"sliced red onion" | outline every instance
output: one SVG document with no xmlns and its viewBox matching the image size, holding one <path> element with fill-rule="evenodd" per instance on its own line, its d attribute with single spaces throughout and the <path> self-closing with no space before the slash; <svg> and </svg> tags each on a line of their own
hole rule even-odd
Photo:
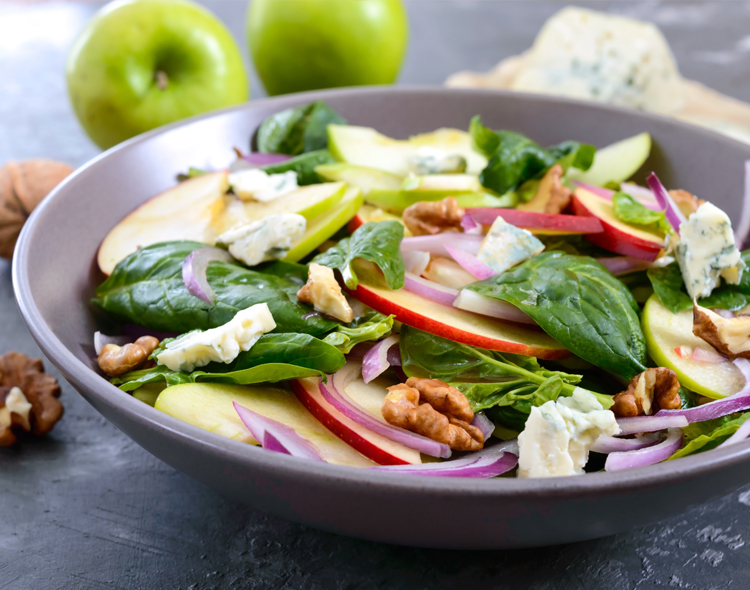
<svg viewBox="0 0 750 590">
<path fill-rule="evenodd" d="M 459 291 L 453 303 L 456 308 L 486 316 L 507 321 L 536 325 L 536 322 L 529 316 L 516 307 L 506 302 L 482 295 L 474 291 L 467 289 L 463 289 Z"/>
<path fill-rule="evenodd" d="M 607 200 L 611 200 L 614 193 L 612 190 L 600 187 L 576 180 L 572 180 L 573 184 L 586 190 L 598 196 Z"/>
<path fill-rule="evenodd" d="M 263 438 L 262 447 L 267 450 L 284 453 L 285 454 L 291 454 L 277 438 L 273 436 L 270 432 L 266 431 Z"/>
<path fill-rule="evenodd" d="M 368 412 L 346 394 L 344 387 L 350 374 L 345 368 L 329 378 L 327 383 L 320 382 L 319 387 L 324 399 L 341 413 L 356 423 L 379 435 L 431 456 L 442 458 L 449 458 L 452 452 L 448 446 L 431 439 L 391 425 L 377 418 Z"/>
<path fill-rule="evenodd" d="M 670 223 L 677 234 L 679 235 L 679 228 L 680 224 L 687 220 L 686 218 L 677 205 L 676 205 L 666 189 L 653 171 L 648 177 L 647 181 L 657 200 L 660 206 L 664 211 L 667 219 Z"/>
<path fill-rule="evenodd" d="M 688 419 L 684 416 L 679 415 L 671 416 L 661 416 L 663 410 L 652 416 L 641 416 L 625 418 L 618 418 L 617 422 L 620 429 L 619 436 L 623 436 L 641 433 L 654 432 L 671 428 L 681 428 L 688 425 Z"/>
<path fill-rule="evenodd" d="M 392 346 L 398 346 L 399 340 L 399 335 L 392 335 L 378 342 L 367 352 L 363 358 L 362 369 L 362 376 L 365 383 L 369 383 L 390 367 L 388 360 L 388 352 Z"/>
<path fill-rule="evenodd" d="M 97 357 L 100 354 L 103 347 L 108 344 L 114 344 L 118 346 L 122 346 L 133 341 L 126 336 L 107 336 L 98 331 L 94 335 L 94 346 Z"/>
<path fill-rule="evenodd" d="M 435 235 L 421 236 L 403 238 L 401 245 L 402 252 L 414 250 L 426 251 L 434 255 L 449 256 L 446 245 L 459 248 L 476 255 L 485 236 L 480 235 L 461 233 L 444 233 Z"/>
<path fill-rule="evenodd" d="M 393 346 L 388 350 L 387 357 L 387 361 L 391 366 L 396 367 L 402 367 L 402 362 L 401 355 L 399 347 Z"/>
<path fill-rule="evenodd" d="M 482 432 L 485 441 L 489 440 L 490 437 L 495 428 L 495 424 L 482 412 L 478 412 L 474 414 L 474 418 L 471 424 L 476 427 Z"/>
<path fill-rule="evenodd" d="M 191 294 L 209 304 L 214 304 L 215 300 L 215 295 L 213 290 L 209 285 L 206 274 L 207 268 L 210 263 L 215 261 L 228 262 L 232 262 L 233 258 L 227 251 L 214 247 L 198 248 L 187 256 L 183 263 L 182 270 L 182 277 L 185 285 Z"/>
<path fill-rule="evenodd" d="M 746 420 L 735 432 L 735 433 L 722 443 L 718 447 L 724 447 L 733 445 L 743 441 L 747 439 L 750 434 L 750 420 Z"/>
<path fill-rule="evenodd" d="M 681 446 L 684 435 L 681 429 L 677 428 L 669 428 L 667 438 L 662 442 L 658 444 L 637 450 L 626 452 L 614 452 L 609 454 L 605 463 L 605 471 L 614 471 L 650 465 L 664 461 L 673 455 Z"/>
<path fill-rule="evenodd" d="M 628 439 L 613 437 L 605 435 L 600 435 L 595 441 L 590 450 L 598 453 L 607 454 L 618 452 L 626 452 L 645 448 L 653 445 L 660 441 L 661 437 L 661 433 L 650 433 L 641 437 Z"/>
<path fill-rule="evenodd" d="M 408 291 L 421 296 L 428 300 L 448 306 L 452 306 L 454 301 L 459 293 L 457 290 L 406 272 L 405 277 L 404 289 Z"/>
<path fill-rule="evenodd" d="M 402 254 L 405 266 L 405 270 L 418 276 L 422 274 L 430 263 L 430 253 L 428 252 L 416 250 L 411 250 L 409 251 L 403 251 Z"/>
<path fill-rule="evenodd" d="M 253 411 L 233 401 L 234 407 L 243 423 L 259 443 L 264 443 L 267 439 L 271 444 L 272 448 L 276 451 L 280 447 L 292 456 L 319 461 L 323 461 L 322 456 L 311 442 L 301 436 L 291 427 Z M 268 433 L 272 438 L 266 439 Z"/>
<path fill-rule="evenodd" d="M 465 270 L 475 277 L 481 280 L 488 278 L 496 274 L 489 266 L 479 260 L 475 255 L 456 247 L 446 245 L 445 248 L 453 259 Z"/>
<path fill-rule="evenodd" d="M 433 463 L 414 465 L 379 466 L 371 468 L 375 470 L 402 474 L 441 477 L 489 478 L 498 476 L 511 470 L 517 465 L 518 461 L 517 455 L 504 451 L 495 456 L 487 456 L 477 459 L 474 454 L 465 456 L 459 459 L 440 463 Z"/>
<path fill-rule="evenodd" d="M 461 221 L 461 225 L 463 229 L 465 234 L 470 234 L 483 235 L 483 230 L 482 225 L 477 222 L 470 213 L 465 213 L 462 217 Z"/>
<path fill-rule="evenodd" d="M 657 211 L 661 211 L 663 210 L 656 199 L 653 192 L 648 188 L 631 183 L 624 182 L 620 186 L 620 191 L 629 195 L 648 208 Z"/>
<path fill-rule="evenodd" d="M 652 263 L 641 259 L 628 256 L 617 256 L 615 257 L 597 258 L 597 261 L 603 264 L 613 275 L 618 276 L 651 268 L 653 265 Z"/>
<path fill-rule="evenodd" d="M 293 159 L 293 156 L 284 154 L 255 152 L 243 155 L 242 159 L 252 165 L 252 166 L 259 167 L 283 163 Z"/>
<path fill-rule="evenodd" d="M 691 358 L 696 361 L 712 363 L 716 364 L 726 362 L 728 359 L 714 350 L 711 350 L 697 347 L 693 349 Z"/>
<path fill-rule="evenodd" d="M 727 310 L 717 308 L 713 308 L 712 311 L 713 311 L 718 315 L 723 318 L 728 319 L 733 319 L 737 316 L 734 312 Z"/>
</svg>

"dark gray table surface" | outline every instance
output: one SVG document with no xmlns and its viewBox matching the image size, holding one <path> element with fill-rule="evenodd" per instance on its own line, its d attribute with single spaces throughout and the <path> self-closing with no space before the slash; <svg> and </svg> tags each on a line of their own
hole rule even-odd
<svg viewBox="0 0 750 590">
<path fill-rule="evenodd" d="M 156 460 L 99 416 L 70 386 L 63 382 L 64 418 L 49 437 L 12 449 L 0 449 L 0 589 L 305 588 L 375 589 L 516 588 L 563 590 L 576 588 L 617 590 L 655 588 L 701 589 L 750 588 L 750 488 L 658 525 L 599 540 L 542 549 L 498 552 L 450 552 L 388 546 L 323 533 L 270 517 L 225 499 Z M 67 48 L 100 3 L 0 3 L 0 161 L 44 156 L 80 165 L 99 152 L 78 126 L 67 100 L 63 73 Z M 501 59 L 527 48 L 541 24 L 563 2 L 408 0 L 412 42 L 400 81 L 412 84 L 439 84 L 454 70 L 486 70 Z M 684 75 L 750 102 L 750 2 L 596 2 L 600 8 L 656 22 L 668 37 Z M 40 356 L 18 312 L 12 291 L 10 265 L 0 259 L 0 352 L 16 350 Z M 244 49 L 244 1 L 204 2 L 228 24 Z M 252 75 L 253 97 L 264 95 L 257 78 Z"/>
</svg>

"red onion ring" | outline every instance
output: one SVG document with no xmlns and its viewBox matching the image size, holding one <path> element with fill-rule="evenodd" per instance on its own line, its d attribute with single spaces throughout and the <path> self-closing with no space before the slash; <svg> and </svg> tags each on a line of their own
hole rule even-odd
<svg viewBox="0 0 750 590">
<path fill-rule="evenodd" d="M 637 450 L 626 452 L 614 452 L 609 454 L 605 463 L 605 471 L 614 471 L 650 465 L 664 461 L 673 455 L 681 446 L 684 436 L 682 430 L 678 428 L 669 428 L 667 438 L 662 442 L 658 444 Z"/>
<path fill-rule="evenodd" d="M 215 295 L 213 290 L 209 285 L 206 274 L 207 268 L 210 263 L 215 261 L 226 262 L 233 262 L 232 256 L 224 250 L 213 247 L 206 247 L 197 249 L 187 256 L 183 263 L 182 270 L 182 275 L 183 281 L 190 294 L 211 305 L 215 304 Z"/>
<path fill-rule="evenodd" d="M 446 244 L 445 248 L 452 258 L 463 268 L 473 276 L 480 280 L 488 278 L 496 274 L 489 266 L 482 262 L 474 255 L 462 249 Z"/>
<path fill-rule="evenodd" d="M 673 416 L 662 416 L 660 412 L 652 416 L 641 416 L 625 418 L 618 418 L 617 422 L 620 428 L 619 436 L 659 431 L 671 428 L 681 428 L 687 426 L 689 422 L 687 418 L 679 415 Z"/>
<path fill-rule="evenodd" d="M 465 213 L 462 217 L 461 221 L 461 225 L 463 229 L 465 234 L 469 234 L 482 235 L 483 231 L 482 225 L 475 220 L 471 214 Z"/>
<path fill-rule="evenodd" d="M 405 277 L 404 289 L 434 302 L 451 307 L 459 292 L 457 290 L 406 272 Z"/>
<path fill-rule="evenodd" d="M 599 453 L 608 454 L 616 452 L 626 452 L 648 447 L 657 443 L 661 438 L 661 433 L 650 433 L 638 438 L 626 439 L 613 437 L 605 435 L 600 435 L 589 450 Z"/>
<path fill-rule="evenodd" d="M 679 235 L 679 227 L 682 222 L 686 221 L 686 218 L 679 208 L 674 202 L 668 192 L 653 171 L 647 178 L 647 182 L 658 202 L 660 206 L 664 211 L 667 219 L 670 223 L 677 234 Z"/>
<path fill-rule="evenodd" d="M 392 346 L 398 346 L 399 340 L 399 335 L 392 335 L 378 342 L 367 352 L 363 358 L 362 367 L 362 376 L 365 383 L 369 383 L 390 367 L 388 359 L 388 353 Z"/>
<path fill-rule="evenodd" d="M 478 412 L 474 414 L 474 418 L 471 423 L 471 424 L 479 429 L 482 433 L 484 437 L 485 442 L 489 439 L 491 435 L 495 428 L 495 424 L 482 412 Z"/>
</svg>

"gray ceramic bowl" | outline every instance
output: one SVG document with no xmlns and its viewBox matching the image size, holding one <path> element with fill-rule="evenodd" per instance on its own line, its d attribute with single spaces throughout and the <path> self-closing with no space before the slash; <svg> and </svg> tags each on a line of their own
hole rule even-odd
<svg viewBox="0 0 750 590">
<path fill-rule="evenodd" d="M 233 159 L 231 146 L 247 147 L 248 139 L 267 114 L 322 98 L 353 124 L 372 126 L 391 136 L 402 137 L 444 126 L 466 128 L 472 116 L 480 113 L 489 127 L 515 129 L 546 145 L 573 138 L 601 146 L 646 130 L 654 137 L 655 149 L 646 169 L 654 169 L 668 186 L 686 188 L 717 203 L 739 223 L 745 159 L 750 159 L 750 146 L 691 126 L 647 114 L 567 100 L 508 93 L 445 89 L 372 88 L 319 92 L 258 101 L 151 132 L 116 147 L 79 169 L 51 194 L 26 224 L 16 250 L 13 271 L 16 294 L 23 316 L 40 347 L 71 384 L 106 418 L 155 456 L 223 494 L 267 512 L 328 531 L 384 542 L 429 547 L 475 549 L 540 546 L 600 537 L 667 518 L 731 492 L 750 481 L 750 442 L 647 468 L 566 478 L 473 480 L 430 478 L 371 472 L 304 461 L 225 439 L 181 422 L 138 401 L 108 383 L 96 371 L 91 355 L 95 323 L 87 303 L 101 277 L 94 260 L 98 245 L 113 225 L 144 200 L 173 184 L 176 173 L 190 166 L 223 166 Z"/>
</svg>

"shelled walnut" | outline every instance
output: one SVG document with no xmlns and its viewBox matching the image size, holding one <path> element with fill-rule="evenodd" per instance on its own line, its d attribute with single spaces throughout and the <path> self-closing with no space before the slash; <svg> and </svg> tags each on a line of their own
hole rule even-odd
<svg viewBox="0 0 750 590">
<path fill-rule="evenodd" d="M 133 343 L 126 344 L 122 346 L 114 344 L 107 344 L 103 346 L 98 357 L 98 364 L 102 371 L 110 375 L 115 376 L 123 374 L 129 371 L 144 367 L 148 361 L 148 358 L 151 354 L 158 346 L 160 342 L 158 339 L 152 336 L 142 336 Z"/>
<path fill-rule="evenodd" d="M 15 443 L 20 432 L 27 432 L 40 436 L 50 431 L 63 415 L 63 406 L 59 400 L 60 388 L 55 377 L 45 373 L 41 359 L 32 359 L 22 353 L 9 352 L 0 357 L 0 446 L 9 446 Z"/>
<path fill-rule="evenodd" d="M 694 302 L 693 315 L 693 334 L 704 340 L 719 352 L 730 359 L 740 358 L 750 358 L 750 316 L 742 315 L 735 317 L 725 318 L 711 310 L 703 307 Z"/>
<path fill-rule="evenodd" d="M 66 164 L 44 159 L 34 159 L 19 162 L 11 161 L 0 168 L 0 256 L 11 259 L 20 232 L 26 220 L 34 209 L 51 190 L 72 172 L 72 168 Z"/>
<path fill-rule="evenodd" d="M 630 381 L 627 390 L 615 395 L 612 410 L 618 417 L 630 417 L 642 415 L 651 415 L 662 409 L 679 409 L 681 405 L 681 399 L 679 393 L 680 385 L 676 374 L 673 370 L 662 367 L 648 369 L 636 376 Z"/>
<path fill-rule="evenodd" d="M 451 449 L 461 451 L 474 451 L 482 449 L 485 441 L 482 432 L 476 427 L 471 425 L 474 415 L 467 399 L 458 389 L 436 379 L 419 379 L 412 377 L 404 383 L 389 387 L 382 410 L 383 416 L 388 423 L 411 431 L 448 445 Z"/>
<path fill-rule="evenodd" d="M 412 205 L 405 210 L 402 217 L 404 223 L 414 236 L 427 235 L 433 235 L 445 232 L 461 232 L 461 220 L 465 211 L 459 206 L 457 200 L 453 197 L 448 197 L 440 201 L 430 202 L 419 202 Z"/>
</svg>

